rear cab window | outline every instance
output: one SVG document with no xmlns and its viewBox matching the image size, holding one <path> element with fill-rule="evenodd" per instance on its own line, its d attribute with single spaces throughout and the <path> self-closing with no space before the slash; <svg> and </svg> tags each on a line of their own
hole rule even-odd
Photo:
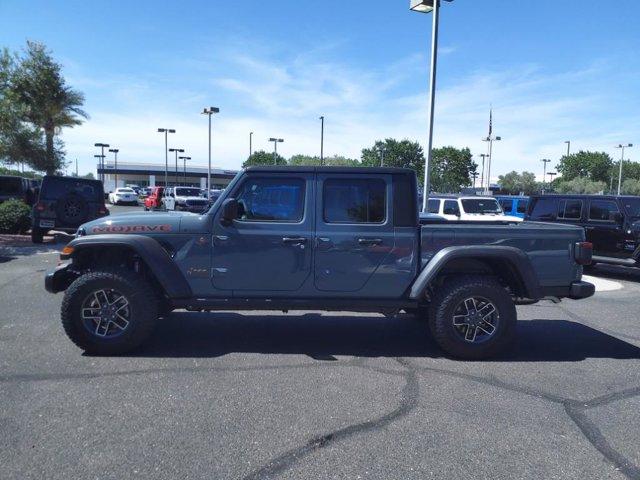
<svg viewBox="0 0 640 480">
<path fill-rule="evenodd" d="M 40 195 L 40 199 L 58 199 L 71 194 L 75 194 L 80 196 L 87 201 L 94 202 L 98 202 L 102 203 L 104 200 L 104 195 L 102 187 L 99 182 L 89 182 L 65 178 L 45 177 L 42 184 Z"/>
<path fill-rule="evenodd" d="M 386 183 L 383 179 L 343 178 L 328 178 L 323 185 L 323 218 L 325 223 L 369 223 L 380 224 L 386 222 Z"/>
<path fill-rule="evenodd" d="M 511 199 L 502 199 L 498 201 L 501 207 L 505 213 L 509 213 L 512 212 L 513 206 L 513 202 L 515 202 Z"/>
<path fill-rule="evenodd" d="M 239 221 L 280 222 L 300 223 L 304 218 L 305 180 L 297 177 L 249 177 L 242 185 L 235 196 L 239 204 Z"/>
</svg>

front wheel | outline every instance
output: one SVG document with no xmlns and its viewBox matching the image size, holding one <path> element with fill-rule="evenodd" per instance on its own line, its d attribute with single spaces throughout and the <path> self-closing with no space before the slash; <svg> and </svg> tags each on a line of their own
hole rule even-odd
<svg viewBox="0 0 640 480">
<path fill-rule="evenodd" d="M 86 273 L 75 280 L 66 291 L 62 302 L 61 317 L 63 326 L 68 337 L 78 346 L 89 354 L 112 355 L 125 353 L 137 347 L 145 341 L 152 333 L 158 316 L 156 295 L 145 279 L 134 273 L 123 269 L 104 270 Z"/>
<path fill-rule="evenodd" d="M 430 308 L 429 325 L 435 340 L 442 349 L 453 356 L 464 359 L 482 359 L 491 357 L 508 348 L 514 342 L 517 317 L 515 306 L 511 297 L 505 289 L 494 277 L 484 276 L 463 276 L 447 280 L 434 297 Z"/>
</svg>

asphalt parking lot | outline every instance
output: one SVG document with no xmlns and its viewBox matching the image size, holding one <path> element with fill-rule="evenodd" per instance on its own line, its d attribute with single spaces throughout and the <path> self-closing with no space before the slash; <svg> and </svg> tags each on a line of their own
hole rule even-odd
<svg viewBox="0 0 640 480">
<path fill-rule="evenodd" d="M 519 343 L 513 351 L 493 361 L 461 362 L 444 358 L 429 336 L 424 323 L 402 313 L 394 318 L 368 314 L 293 312 L 286 314 L 263 312 L 174 313 L 160 323 L 152 340 L 133 355 L 122 357 L 86 357 L 65 337 L 58 318 L 62 295 L 48 295 L 43 288 L 43 273 L 57 264 L 56 245 L 0 250 L 0 466 L 2 479 L 47 478 L 174 478 L 207 479 L 277 478 L 404 479 L 446 478 L 467 479 L 497 478 L 568 479 L 640 478 L 640 271 L 610 267 L 596 268 L 595 275 L 617 286 L 590 299 L 519 307 Z M 118 206 L 112 214 L 135 209 Z"/>
</svg>

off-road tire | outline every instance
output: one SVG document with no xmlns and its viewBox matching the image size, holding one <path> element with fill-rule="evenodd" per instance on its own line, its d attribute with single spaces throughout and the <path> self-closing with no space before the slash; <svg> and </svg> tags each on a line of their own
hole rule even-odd
<svg viewBox="0 0 640 480">
<path fill-rule="evenodd" d="M 75 344 L 87 353 L 101 355 L 116 355 L 128 352 L 136 348 L 149 338 L 155 328 L 158 316 L 157 307 L 157 297 L 152 287 L 145 279 L 131 271 L 115 268 L 85 273 L 75 280 L 66 291 L 62 302 L 61 313 L 62 324 L 67 335 Z M 83 302 L 94 290 L 114 288 L 124 295 L 128 301 L 131 308 L 129 323 L 124 332 L 115 338 L 102 338 L 86 329 L 81 316 Z"/>
<path fill-rule="evenodd" d="M 447 353 L 457 358 L 473 360 L 485 359 L 494 356 L 510 347 L 515 339 L 517 316 L 515 305 L 510 295 L 505 289 L 494 277 L 486 276 L 467 275 L 448 278 L 442 287 L 437 290 L 430 305 L 429 320 L 430 329 L 437 344 Z M 458 335 L 453 324 L 453 318 L 456 307 L 467 298 L 477 296 L 483 297 L 491 301 L 496 308 L 499 316 L 499 320 L 496 330 L 491 337 L 482 343 L 468 343 Z"/>
<path fill-rule="evenodd" d="M 37 227 L 33 227 L 31 230 L 31 237 L 32 243 L 37 244 L 41 244 L 43 243 L 44 231 Z"/>
</svg>

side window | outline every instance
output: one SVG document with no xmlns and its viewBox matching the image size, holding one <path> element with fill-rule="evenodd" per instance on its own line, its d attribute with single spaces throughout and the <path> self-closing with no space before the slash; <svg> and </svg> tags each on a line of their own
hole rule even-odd
<svg viewBox="0 0 640 480">
<path fill-rule="evenodd" d="M 569 199 L 567 200 L 560 200 L 558 208 L 558 218 L 569 220 L 579 220 L 582 216 L 582 207 L 583 203 L 582 200 L 573 200 Z"/>
<path fill-rule="evenodd" d="M 303 179 L 297 178 L 267 178 L 249 177 L 243 184 L 235 196 L 239 204 L 239 221 L 266 221 L 289 222 L 301 222 L 304 212 L 304 203 L 305 183 Z"/>
<path fill-rule="evenodd" d="M 429 199 L 427 208 L 429 213 L 439 213 L 440 201 L 441 200 L 435 199 Z"/>
<path fill-rule="evenodd" d="M 589 213 L 589 220 L 599 221 L 616 222 L 620 212 L 615 202 L 611 201 L 603 200 L 592 200 L 590 204 Z"/>
<path fill-rule="evenodd" d="M 344 179 L 329 179 L 324 182 L 323 195 L 323 217 L 325 222 L 330 223 L 384 223 L 386 216 L 385 202 L 386 190 L 385 181 L 380 179 Z"/>
<path fill-rule="evenodd" d="M 511 199 L 502 199 L 500 200 L 499 201 L 500 205 L 505 213 L 509 213 L 512 211 L 513 207 L 513 200 Z"/>
<path fill-rule="evenodd" d="M 525 214 L 527 210 L 528 202 L 527 200 L 518 200 L 517 205 L 517 213 L 521 214 Z"/>
<path fill-rule="evenodd" d="M 458 204 L 458 202 L 454 200 L 445 200 L 443 209 L 443 213 L 449 215 L 454 215 L 459 216 L 460 214 L 460 210 Z"/>
<path fill-rule="evenodd" d="M 553 220 L 556 218 L 558 207 L 558 203 L 557 199 L 551 198 L 538 198 L 535 202 L 531 214 L 531 218 L 537 220 Z"/>
</svg>

